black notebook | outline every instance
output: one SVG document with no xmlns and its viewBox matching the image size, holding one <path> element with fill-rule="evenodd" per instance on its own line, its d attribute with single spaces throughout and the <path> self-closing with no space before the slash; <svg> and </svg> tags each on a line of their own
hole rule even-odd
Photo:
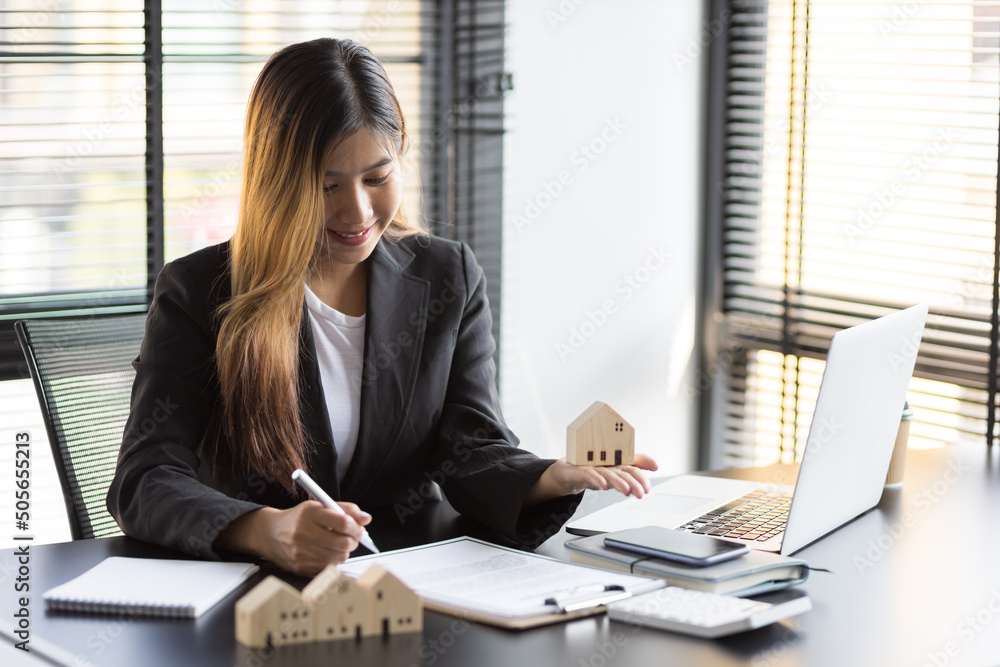
<svg viewBox="0 0 1000 667">
<path fill-rule="evenodd" d="M 568 541 L 565 545 L 570 551 L 570 560 L 583 564 L 664 579 L 671 585 L 702 591 L 739 596 L 755 595 L 799 584 L 805 581 L 809 573 L 808 564 L 802 560 L 762 551 L 752 550 L 747 554 L 731 560 L 705 567 L 701 567 L 672 562 L 605 546 L 603 538 L 616 533 L 605 533 Z"/>
<path fill-rule="evenodd" d="M 258 566 L 250 563 L 109 557 L 91 569 L 66 583 L 53 588 L 43 594 L 47 610 L 96 613 L 124 613 L 141 616 L 196 618 L 227 596 L 259 570 Z"/>
</svg>

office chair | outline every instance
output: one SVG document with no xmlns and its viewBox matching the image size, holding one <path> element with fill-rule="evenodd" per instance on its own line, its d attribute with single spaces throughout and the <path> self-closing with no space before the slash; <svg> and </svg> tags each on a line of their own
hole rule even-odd
<svg viewBox="0 0 1000 667">
<path fill-rule="evenodd" d="M 135 373 L 131 363 L 137 356 L 144 331 L 145 313 L 121 315 L 24 320 L 15 323 L 15 330 L 29 367 L 39 401 L 65 500 L 73 540 L 122 534 L 106 508 L 105 498 L 114 473 L 124 427 L 129 412 L 131 391 Z"/>
</svg>

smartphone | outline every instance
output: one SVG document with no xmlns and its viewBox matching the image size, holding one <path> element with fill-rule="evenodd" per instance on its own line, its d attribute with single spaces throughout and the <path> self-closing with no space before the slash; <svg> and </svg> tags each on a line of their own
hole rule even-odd
<svg viewBox="0 0 1000 667">
<path fill-rule="evenodd" d="M 659 526 L 648 526 L 616 532 L 604 538 L 605 546 L 696 566 L 707 566 L 735 558 L 748 552 L 749 548 L 745 545 L 718 539 L 704 535 L 680 531 Z"/>
</svg>

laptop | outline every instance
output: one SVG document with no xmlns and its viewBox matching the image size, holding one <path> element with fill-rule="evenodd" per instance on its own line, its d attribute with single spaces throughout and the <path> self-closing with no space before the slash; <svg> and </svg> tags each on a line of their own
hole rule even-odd
<svg viewBox="0 0 1000 667">
<path fill-rule="evenodd" d="M 880 499 L 928 311 L 927 305 L 918 305 L 836 333 L 832 339 L 809 434 L 795 487 L 692 475 L 680 475 L 657 485 L 641 500 L 632 497 L 567 524 L 570 533 L 584 536 L 656 524 L 742 543 L 754 549 L 790 555 L 874 507 Z"/>
</svg>

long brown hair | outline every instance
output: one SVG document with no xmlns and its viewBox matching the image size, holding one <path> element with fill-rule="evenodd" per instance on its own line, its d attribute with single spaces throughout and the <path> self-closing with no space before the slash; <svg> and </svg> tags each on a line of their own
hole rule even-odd
<svg viewBox="0 0 1000 667">
<path fill-rule="evenodd" d="M 231 242 L 230 258 L 232 298 L 219 308 L 220 325 L 216 356 L 224 411 L 217 447 L 226 442 L 235 468 L 247 474 L 257 473 L 293 491 L 290 475 L 296 467 L 306 467 L 307 439 L 299 414 L 299 341 L 305 278 L 323 226 L 322 174 L 333 148 L 363 127 L 392 144 L 399 158 L 407 142 L 403 113 L 383 67 L 366 47 L 348 40 L 319 39 L 288 46 L 271 56 L 256 80 L 248 105 L 244 135 L 243 176 L 238 225 Z M 389 241 L 424 230 L 407 219 L 401 208 L 384 234 Z"/>
</svg>

